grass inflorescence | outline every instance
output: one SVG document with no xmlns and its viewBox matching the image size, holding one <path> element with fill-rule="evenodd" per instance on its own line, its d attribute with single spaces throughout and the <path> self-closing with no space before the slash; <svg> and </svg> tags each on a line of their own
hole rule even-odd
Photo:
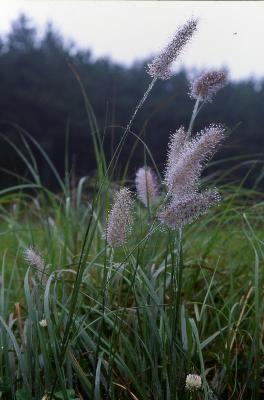
<svg viewBox="0 0 264 400">
<path fill-rule="evenodd" d="M 76 186 L 71 186 L 68 168 L 63 180 L 41 146 L 25 131 L 17 126 L 25 151 L 9 143 L 28 168 L 31 178 L 19 178 L 18 185 L 1 191 L 0 207 L 1 229 L 0 310 L 0 399 L 132 399 L 136 400 L 221 399 L 260 399 L 263 394 L 263 259 L 264 255 L 263 240 L 264 228 L 259 219 L 264 210 L 263 194 L 255 188 L 249 189 L 227 177 L 229 172 L 212 177 L 201 175 L 222 140 L 228 141 L 226 130 L 222 125 L 212 125 L 197 136 L 193 133 L 196 116 L 208 100 L 198 93 L 188 129 L 178 127 L 170 142 L 167 162 L 160 174 L 143 140 L 139 140 L 145 150 L 144 166 L 136 172 L 134 185 L 129 181 L 115 182 L 111 179 L 127 136 L 132 134 L 133 121 L 155 84 L 157 76 L 152 74 L 153 80 L 138 105 L 109 163 L 105 159 L 100 131 L 79 75 L 73 70 L 79 83 L 89 118 L 98 168 L 96 178 L 82 177 Z M 57 179 L 60 191 L 54 194 L 42 184 L 34 153 L 36 147 Z M 152 65 L 165 65 L 168 71 L 173 58 L 196 30 L 197 20 L 185 41 L 182 36 L 179 49 L 163 61 L 165 50 Z M 210 93 L 217 93 L 210 85 Z"/>
</svg>

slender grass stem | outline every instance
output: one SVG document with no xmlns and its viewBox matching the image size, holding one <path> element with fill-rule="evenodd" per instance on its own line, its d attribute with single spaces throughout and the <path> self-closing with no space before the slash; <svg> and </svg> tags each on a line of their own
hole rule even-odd
<svg viewBox="0 0 264 400">
<path fill-rule="evenodd" d="M 200 102 L 200 98 L 198 97 L 195 103 L 191 118 L 188 129 L 187 134 L 187 139 L 191 137 L 193 127 L 194 123 L 199 111 L 198 109 Z"/>
<path fill-rule="evenodd" d="M 91 218 L 90 218 L 85 234 L 81 253 L 80 260 L 74 284 L 73 294 L 71 299 L 70 312 L 67 321 L 65 331 L 62 342 L 60 358 L 60 365 L 62 365 L 66 354 L 67 346 L 69 339 L 70 331 L 73 320 L 73 315 L 78 295 L 79 288 L 82 278 L 84 268 L 81 268 L 87 240 L 91 224 Z M 158 78 L 153 78 L 149 86 L 144 94 L 142 98 L 139 102 L 127 126 L 120 142 L 116 149 L 108 167 L 107 170 L 94 201 L 93 200 L 92 210 L 93 212 L 95 204 L 99 198 L 99 196 L 104 185 L 105 180 L 109 171 L 113 165 L 113 170 L 114 170 L 119 158 L 120 153 L 123 146 L 125 142 L 127 135 L 138 112 L 143 105 L 151 91 L 157 79 Z M 51 392 L 50 399 L 53 397 L 56 386 L 57 380 L 58 379 L 56 376 L 53 387 Z"/>
<path fill-rule="evenodd" d="M 183 256 L 182 245 L 183 229 L 179 228 L 177 232 L 177 278 L 176 299 L 175 311 L 176 321 L 175 320 L 176 327 L 177 332 L 179 329 L 180 314 L 181 300 L 182 291 L 183 277 Z"/>
</svg>

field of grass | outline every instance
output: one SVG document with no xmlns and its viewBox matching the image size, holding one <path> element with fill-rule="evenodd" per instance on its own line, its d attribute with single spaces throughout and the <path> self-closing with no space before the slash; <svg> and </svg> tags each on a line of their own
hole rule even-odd
<svg viewBox="0 0 264 400">
<path fill-rule="evenodd" d="M 224 187 L 222 191 L 223 201 L 219 207 L 185 230 L 183 243 L 184 265 L 181 299 L 180 321 L 174 321 L 175 307 L 171 277 L 175 252 L 172 232 L 159 230 L 139 246 L 136 245 L 144 238 L 150 222 L 147 210 L 137 204 L 137 219 L 141 221 L 134 236 L 122 250 L 112 253 L 105 243 L 103 227 L 97 217 L 97 210 L 93 211 L 92 239 L 89 237 L 81 264 L 82 274 L 63 363 L 61 357 L 63 340 L 67 327 L 73 293 L 73 287 L 87 225 L 91 216 L 88 191 L 85 186 L 75 193 L 65 197 L 41 192 L 37 197 L 19 192 L 1 197 L 1 254 L 2 258 L 1 313 L 1 384 L 2 398 L 40 398 L 51 389 L 57 376 L 56 398 L 118 398 L 148 399 L 185 398 L 185 374 L 195 372 L 203 376 L 204 393 L 196 393 L 197 398 L 261 398 L 263 391 L 262 373 L 263 361 L 263 222 L 263 195 L 237 187 Z M 41 250 L 47 268 L 48 279 L 38 283 L 34 267 L 29 268 L 23 257 L 23 250 L 30 245 Z M 47 327 L 41 327 L 38 322 L 47 319 Z"/>
<path fill-rule="evenodd" d="M 63 193 L 55 194 L 42 187 L 28 191 L 14 188 L 1 196 L 1 264 L 0 315 L 1 326 L 0 373 L 0 391 L 2 399 L 41 399 L 53 391 L 53 399 L 102 399 L 182 399 L 186 398 L 211 399 L 261 399 L 264 393 L 263 380 L 263 237 L 264 229 L 261 216 L 264 210 L 263 194 L 237 185 L 223 185 L 220 189 L 222 200 L 221 204 L 194 223 L 185 227 L 183 233 L 181 290 L 178 298 L 177 231 L 159 227 L 149 236 L 154 213 L 138 201 L 135 209 L 133 235 L 123 247 L 115 249 L 108 246 L 105 237 L 106 215 L 111 203 L 114 186 L 108 182 L 94 206 L 92 202 L 96 194 L 89 184 L 89 179 L 80 181 L 76 189 L 70 190 L 66 180 Z M 39 280 L 39 273 L 34 265 L 29 266 L 23 257 L 24 250 L 30 246 L 40 250 L 46 266 L 43 276 Z M 196 392 L 186 392 L 185 379 L 190 372 L 202 376 L 202 388 Z M 46 320 L 47 326 L 41 326 L 41 320 Z"/>
<path fill-rule="evenodd" d="M 28 133 L 17 127 L 23 144 L 23 151 L 10 142 L 16 156 L 26 164 L 30 177 L 18 177 L 18 185 L 1 191 L 0 204 L 0 399 L 33 400 L 114 399 L 150 400 L 219 399 L 261 399 L 264 395 L 263 368 L 264 301 L 263 290 L 264 228 L 263 224 L 264 194 L 256 188 L 248 189 L 240 182 L 234 183 L 226 171 L 224 180 L 221 170 L 223 164 L 219 163 L 219 173 L 210 179 L 207 175 L 187 197 L 196 199 L 197 191 L 217 185 L 222 199 L 218 207 L 214 207 L 190 224 L 183 223 L 175 227 L 161 223 L 160 210 L 170 206 L 166 202 L 171 194 L 161 178 L 163 171 L 158 171 L 159 193 L 155 201 L 144 204 L 137 198 L 133 178 L 126 180 L 126 171 L 114 180 L 119 155 L 128 135 L 133 134 L 146 151 L 142 164 L 156 166 L 143 140 L 132 132 L 132 123 L 156 81 L 155 76 L 126 128 L 110 163 L 105 160 L 101 134 L 81 82 L 79 81 L 89 119 L 97 165 L 96 176 L 81 178 L 74 188 L 71 183 L 66 150 L 66 171 L 64 180 L 59 176 L 50 159 L 40 146 Z M 205 146 L 197 149 L 199 140 L 209 135 L 219 140 L 219 128 L 210 128 L 192 142 L 191 135 L 201 99 L 198 97 L 184 143 L 173 168 L 175 179 L 181 161 L 187 161 L 178 189 L 185 185 L 189 188 L 189 179 L 200 178 L 200 168 L 211 154 Z M 109 227 L 115 191 L 126 184 L 134 193 L 134 207 L 131 213 L 131 235 L 117 246 L 111 238 Z M 43 186 L 34 155 L 36 150 L 41 153 L 58 182 L 59 191 L 55 194 Z M 127 219 L 122 217 L 122 205 L 115 213 L 114 235 L 122 235 Z M 187 215 L 197 214 L 196 205 L 192 203 Z M 177 206 L 183 213 L 187 210 L 180 203 L 176 192 Z M 195 376 L 197 386 L 189 384 L 190 374 Z"/>
</svg>

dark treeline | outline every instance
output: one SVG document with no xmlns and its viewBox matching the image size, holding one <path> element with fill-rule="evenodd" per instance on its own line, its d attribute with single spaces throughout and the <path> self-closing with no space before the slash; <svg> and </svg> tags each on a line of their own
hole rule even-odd
<svg viewBox="0 0 264 400">
<path fill-rule="evenodd" d="M 65 163 L 65 144 L 66 132 L 69 132 L 69 163 L 76 176 L 93 174 L 96 166 L 89 122 L 82 95 L 74 71 L 78 73 L 94 111 L 104 142 L 105 153 L 109 160 L 123 132 L 122 128 L 126 125 L 132 114 L 138 101 L 148 86 L 150 79 L 145 70 L 146 62 L 136 63 L 130 69 L 116 64 L 107 59 L 94 60 L 90 51 L 78 50 L 73 44 L 65 42 L 52 26 L 48 25 L 44 36 L 40 39 L 32 23 L 24 16 L 20 16 L 18 20 L 13 24 L 9 34 L 0 40 L 0 79 L 1 141 L 0 154 L 2 170 L 0 184 L 2 188 L 17 182 L 15 177 L 7 174 L 5 169 L 25 177 L 31 176 L 8 141 L 10 141 L 25 152 L 25 144 L 12 124 L 16 124 L 31 134 L 43 147 L 54 163 L 60 174 L 64 175 Z M 264 115 L 263 111 L 264 99 L 264 82 L 249 80 L 229 84 L 218 93 L 214 101 L 206 106 L 201 112 L 196 123 L 196 130 L 202 129 L 211 122 L 223 122 L 231 129 L 232 133 L 221 153 L 222 158 L 241 155 L 256 159 L 255 153 L 262 154 L 264 147 Z M 168 81 L 157 83 L 150 97 L 136 119 L 133 130 L 136 134 L 141 134 L 151 150 L 155 160 L 161 169 L 164 162 L 169 133 L 181 125 L 188 126 L 194 102 L 188 96 L 189 85 L 187 72 L 182 70 Z M 37 150 L 34 154 L 38 162 L 40 173 L 45 183 L 51 187 L 56 188 L 55 179 Z M 129 174 L 132 178 L 136 168 L 144 163 L 144 153 L 142 145 L 138 145 L 130 162 Z M 121 156 L 119 166 L 121 172 L 130 156 L 135 140 L 130 138 L 127 142 Z M 256 167 L 248 177 L 248 183 L 252 185 L 257 175 Z M 241 167 L 236 173 L 240 177 L 247 172 Z"/>
</svg>

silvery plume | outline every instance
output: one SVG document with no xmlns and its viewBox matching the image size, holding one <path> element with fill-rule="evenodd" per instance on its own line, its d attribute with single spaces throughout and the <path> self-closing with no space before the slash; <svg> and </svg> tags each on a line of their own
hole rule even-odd
<svg viewBox="0 0 264 400">
<path fill-rule="evenodd" d="M 200 99 L 205 102 L 211 102 L 212 98 L 217 92 L 219 90 L 227 83 L 227 71 L 223 70 L 214 70 L 203 74 L 197 78 L 191 83 L 190 92 L 190 97 L 194 99 Z"/>
<path fill-rule="evenodd" d="M 137 195 L 138 197 L 143 203 L 146 207 L 157 199 L 158 195 L 158 188 L 157 179 L 156 175 L 152 169 L 148 167 L 143 167 L 139 168 L 136 174 L 135 184 L 136 184 Z"/>
<path fill-rule="evenodd" d="M 191 19 L 183 25 L 179 27 L 171 41 L 159 55 L 155 57 L 152 63 L 148 64 L 148 73 L 151 77 L 166 80 L 170 78 L 172 74 L 171 71 L 171 65 L 173 61 L 175 61 L 185 46 L 193 35 L 197 28 L 198 20 L 196 19 Z"/>
<path fill-rule="evenodd" d="M 183 226 L 192 222 L 200 216 L 206 214 L 211 207 L 218 204 L 220 200 L 220 196 L 216 188 L 211 190 L 208 190 L 201 193 L 195 192 L 185 196 L 181 199 L 176 199 L 171 201 L 167 207 L 159 214 L 159 218 L 162 223 L 171 227 L 172 228 L 178 228 Z"/>
<path fill-rule="evenodd" d="M 169 188 L 171 180 L 173 171 L 176 164 L 179 159 L 179 157 L 183 150 L 184 145 L 187 143 L 187 134 L 183 126 L 180 127 L 180 128 L 173 133 L 170 137 L 168 147 L 167 159 L 165 173 L 165 182 Z"/>
<path fill-rule="evenodd" d="M 182 127 L 173 134 L 170 141 L 165 174 L 165 181 L 168 191 L 167 195 L 168 203 L 160 213 L 159 218 L 162 223 L 173 228 L 181 227 L 191 222 L 203 214 L 207 213 L 210 207 L 218 203 L 220 199 L 217 189 L 205 191 L 201 193 L 199 191 L 199 185 L 202 171 L 206 163 L 209 159 L 215 153 L 224 137 L 224 129 L 222 125 L 212 124 L 191 140 L 190 140 Z"/>
<path fill-rule="evenodd" d="M 132 197 L 131 191 L 127 188 L 122 188 L 115 195 L 114 199 L 114 203 L 110 211 L 106 229 L 106 238 L 109 245 L 113 247 L 117 247 L 124 244 L 132 228 L 133 219 L 132 214 L 132 209 L 134 201 Z"/>
<path fill-rule="evenodd" d="M 180 199 L 184 196 L 194 193 L 198 190 L 199 181 L 201 174 L 206 162 L 215 153 L 224 137 L 224 129 L 222 125 L 212 124 L 197 135 L 194 139 L 188 140 L 183 128 L 181 128 L 172 135 L 168 154 L 165 175 L 165 181 L 168 191 L 168 197 Z"/>
<path fill-rule="evenodd" d="M 36 267 L 38 274 L 39 279 L 42 279 L 45 269 L 45 262 L 38 250 L 37 250 L 32 247 L 29 247 L 24 250 L 24 258 L 29 265 Z"/>
</svg>

